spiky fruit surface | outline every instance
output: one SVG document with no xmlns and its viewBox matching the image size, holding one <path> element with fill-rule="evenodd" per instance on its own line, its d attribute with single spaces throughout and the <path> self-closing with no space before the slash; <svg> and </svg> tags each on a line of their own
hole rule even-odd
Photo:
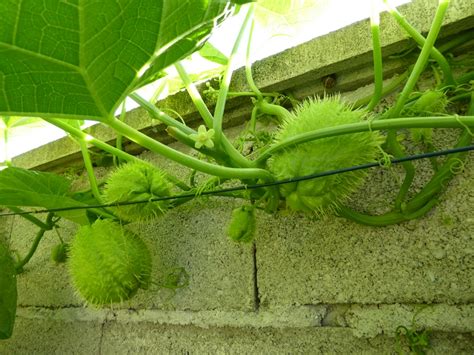
<svg viewBox="0 0 474 355">
<path fill-rule="evenodd" d="M 145 243 L 136 235 L 122 228 L 121 224 L 108 220 L 97 220 L 92 226 L 81 226 L 70 248 L 70 254 L 68 262 L 69 270 L 75 289 L 88 303 L 96 305 L 105 305 L 124 301 L 132 297 L 139 288 L 148 289 L 151 271 L 151 256 Z"/>
<path fill-rule="evenodd" d="M 67 258 L 68 258 L 69 246 L 67 243 L 59 243 L 52 249 L 51 254 L 51 260 L 57 264 L 66 262 Z"/>
<path fill-rule="evenodd" d="M 411 114 L 416 116 L 431 115 L 441 114 L 446 112 L 446 107 L 449 101 L 445 93 L 441 91 L 433 90 L 427 90 L 422 94 L 408 110 Z"/>
<path fill-rule="evenodd" d="M 412 106 L 407 109 L 404 113 L 409 116 L 424 116 L 441 115 L 446 113 L 446 108 L 449 102 L 449 100 L 444 92 L 435 90 L 427 90 L 418 98 Z M 432 143 L 433 128 L 413 128 L 409 130 L 413 141 L 419 143 Z"/>
<path fill-rule="evenodd" d="M 142 163 L 129 163 L 119 168 L 108 178 L 106 187 L 104 193 L 104 197 L 107 203 L 112 203 L 142 201 L 146 201 L 158 197 L 169 196 L 171 191 L 171 185 L 167 180 L 163 172 L 156 168 L 144 162 Z M 114 208 L 114 212 L 122 219 L 128 221 L 133 221 L 150 219 L 161 215 L 165 213 L 169 206 L 169 201 L 157 201 L 145 203 L 118 206 Z"/>
<path fill-rule="evenodd" d="M 363 132 L 354 134 L 332 137 L 305 143 L 286 150 L 273 156 L 269 161 L 269 168 L 278 179 L 285 179 L 348 167 L 374 161 L 379 153 L 378 145 L 383 141 L 381 135 L 377 132 Z M 346 201 L 349 195 L 355 191 L 360 185 L 367 173 L 361 170 L 289 184 L 280 185 L 280 192 L 285 199 L 288 207 L 294 210 L 309 212 L 324 212 L 328 210 L 336 210 L 340 204 Z M 364 119 L 366 112 L 362 110 L 354 110 L 341 102 L 338 96 L 321 99 L 311 99 L 306 101 L 293 112 L 290 118 L 285 121 L 276 136 L 277 143 L 305 132 L 347 124 L 359 122 Z"/>
<path fill-rule="evenodd" d="M 254 238 L 256 223 L 255 210 L 255 206 L 242 206 L 233 210 L 231 220 L 227 232 L 229 237 L 233 240 L 237 242 L 251 242 Z"/>
</svg>

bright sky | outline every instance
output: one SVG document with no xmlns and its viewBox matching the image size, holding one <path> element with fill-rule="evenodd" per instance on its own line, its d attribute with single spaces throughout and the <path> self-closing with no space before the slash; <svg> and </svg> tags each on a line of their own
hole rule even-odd
<svg viewBox="0 0 474 355">
<path fill-rule="evenodd" d="M 305 42 L 311 39 L 328 33 L 358 21 L 369 17 L 371 10 L 371 4 L 373 0 L 293 0 L 291 10 L 278 14 L 259 7 L 256 12 L 257 20 L 252 43 L 252 60 L 257 60 L 271 55 Z M 39 123 L 32 126 L 15 128 L 9 142 L 9 156 L 13 157 L 47 143 L 58 139 L 64 136 L 63 131 L 46 123 Z M 210 39 L 211 43 L 225 54 L 229 54 L 233 43 L 232 39 L 236 36 L 242 22 L 244 13 L 227 20 L 222 26 Z M 193 61 L 186 61 L 186 66 L 190 72 L 196 72 L 196 68 L 212 68 L 213 64 L 193 55 Z M 148 98 L 152 96 L 156 86 L 152 85 L 141 89 L 140 95 Z M 2 137 L 0 137 L 0 161 L 2 161 L 5 147 Z M 409 2 L 411 0 L 394 0 L 391 4 L 398 5 Z M 134 108 L 134 103 L 130 100 L 127 104 L 127 110 Z M 284 4 L 287 1 L 271 0 L 272 5 L 280 3 Z M 269 4 L 270 0 L 261 0 Z"/>
</svg>

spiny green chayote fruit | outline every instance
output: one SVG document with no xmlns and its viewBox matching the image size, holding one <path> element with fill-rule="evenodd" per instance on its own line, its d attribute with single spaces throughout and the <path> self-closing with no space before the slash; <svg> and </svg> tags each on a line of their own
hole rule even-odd
<svg viewBox="0 0 474 355">
<path fill-rule="evenodd" d="M 449 101 L 446 95 L 443 91 L 433 90 L 427 90 L 420 96 L 408 110 L 412 115 L 420 116 L 437 114 L 438 113 L 446 113 L 446 107 Z"/>
<path fill-rule="evenodd" d="M 279 179 L 285 179 L 353 166 L 374 161 L 380 151 L 379 144 L 384 140 L 378 132 L 369 132 L 358 133 L 326 138 L 309 142 L 292 147 L 274 155 L 268 162 L 270 171 Z M 350 195 L 359 187 L 367 173 L 361 170 L 283 185 L 279 185 L 280 193 L 286 200 L 287 205 L 291 210 L 320 213 L 337 210 L 338 206 L 346 201 Z M 355 110 L 340 101 L 340 97 L 334 96 L 321 99 L 309 99 L 301 104 L 282 125 L 276 136 L 276 143 L 306 132 L 363 121 L 366 116 L 366 111 L 359 109 Z"/>
<path fill-rule="evenodd" d="M 254 206 L 243 206 L 233 209 L 230 223 L 228 227 L 227 233 L 230 238 L 234 241 L 239 242 L 251 242 L 254 238 L 256 225 L 255 208 Z"/>
<path fill-rule="evenodd" d="M 66 261 L 68 257 L 69 248 L 69 244 L 65 243 L 58 243 L 51 251 L 51 260 L 57 264 L 66 262 Z"/>
<path fill-rule="evenodd" d="M 121 224 L 108 220 L 97 220 L 94 224 L 80 228 L 71 245 L 68 265 L 73 284 L 79 295 L 88 303 L 96 305 L 105 305 L 124 301 L 132 297 L 139 288 L 147 289 L 150 283 L 151 267 L 151 255 L 145 243 L 135 234 L 122 228 Z"/>
<path fill-rule="evenodd" d="M 111 204 L 123 202 L 145 201 L 158 197 L 169 196 L 171 191 L 171 185 L 163 172 L 147 163 L 143 162 L 126 164 L 119 168 L 108 178 L 104 193 L 104 198 L 106 202 Z M 169 207 L 170 201 L 152 201 L 145 203 L 133 204 L 114 207 L 114 210 L 121 219 L 128 221 L 144 220 L 153 218 L 164 214 Z"/>
<path fill-rule="evenodd" d="M 446 108 L 449 102 L 449 100 L 444 92 L 435 90 L 427 90 L 416 100 L 412 106 L 405 110 L 404 114 L 412 117 L 417 116 L 427 116 L 438 115 L 446 113 Z M 432 136 L 433 128 L 412 128 L 410 130 L 412 141 L 419 143 L 432 143 Z"/>
</svg>

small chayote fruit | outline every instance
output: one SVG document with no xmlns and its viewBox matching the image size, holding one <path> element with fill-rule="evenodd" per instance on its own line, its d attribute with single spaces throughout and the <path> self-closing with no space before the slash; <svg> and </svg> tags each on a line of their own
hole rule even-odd
<svg viewBox="0 0 474 355">
<path fill-rule="evenodd" d="M 254 238 L 256 225 L 255 208 L 254 206 L 243 206 L 233 209 L 230 223 L 228 227 L 227 233 L 230 238 L 234 241 L 239 242 L 251 242 Z"/>
<path fill-rule="evenodd" d="M 150 253 L 145 243 L 135 234 L 125 229 L 119 224 L 110 220 L 97 220 L 94 224 L 80 228 L 71 245 L 68 265 L 73 284 L 78 294 L 88 303 L 101 306 L 124 301 L 132 297 L 140 288 L 147 289 L 150 283 L 152 262 Z"/>
<path fill-rule="evenodd" d="M 53 247 L 51 251 L 51 260 L 57 264 L 66 262 L 66 261 L 68 257 L 69 248 L 69 244 L 65 243 L 60 243 Z"/>
<path fill-rule="evenodd" d="M 172 186 L 162 171 L 145 162 L 128 163 L 115 170 L 107 180 L 107 184 L 104 191 L 104 200 L 111 204 L 125 202 L 130 202 L 147 201 L 151 199 L 170 195 Z M 170 201 L 152 201 L 141 203 L 113 207 L 114 212 L 122 219 L 128 221 L 137 221 L 151 219 L 163 214 L 169 209 Z"/>
<path fill-rule="evenodd" d="M 289 148 L 274 155 L 268 162 L 270 171 L 275 175 L 278 180 L 304 176 L 353 166 L 375 161 L 380 151 L 379 145 L 384 139 L 378 132 L 368 131 L 364 132 L 331 137 L 312 141 Z M 359 170 L 279 186 L 280 192 L 290 209 L 298 211 L 323 213 L 328 210 L 333 211 L 338 209 L 361 184 L 367 175 L 366 171 Z M 306 132 L 364 121 L 367 115 L 366 111 L 353 108 L 341 102 L 339 96 L 320 99 L 310 99 L 302 103 L 281 126 L 276 137 L 276 143 Z"/>
</svg>

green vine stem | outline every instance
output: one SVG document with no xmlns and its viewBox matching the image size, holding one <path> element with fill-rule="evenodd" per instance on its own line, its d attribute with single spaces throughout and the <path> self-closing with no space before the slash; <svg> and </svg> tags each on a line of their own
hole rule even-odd
<svg viewBox="0 0 474 355">
<path fill-rule="evenodd" d="M 408 22 L 399 11 L 390 4 L 388 0 L 384 0 L 384 2 L 392 16 L 393 16 L 399 25 L 416 41 L 419 46 L 423 47 L 426 41 L 424 37 L 412 26 Z M 444 74 L 445 82 L 449 85 L 455 85 L 455 81 L 450 67 L 448 62 L 441 52 L 433 46 L 431 49 L 430 54 L 433 58 L 437 62 Z"/>
<path fill-rule="evenodd" d="M 427 203 L 443 189 L 447 181 L 452 178 L 455 174 L 453 170 L 462 160 L 467 153 L 457 153 L 450 156 L 439 170 L 435 174 L 432 178 L 414 198 L 406 204 L 405 211 L 408 213 L 415 211 Z M 461 135 L 456 147 L 462 147 L 468 145 L 472 140 L 472 136 L 469 131 L 465 130 Z"/>
<path fill-rule="evenodd" d="M 436 13 L 429 32 L 419 56 L 404 88 L 399 96 L 393 109 L 389 111 L 389 117 L 399 117 L 405 103 L 416 84 L 428 61 L 432 49 L 440 31 L 443 19 L 449 4 L 449 0 L 440 0 Z"/>
<path fill-rule="evenodd" d="M 215 132 L 215 143 L 217 146 L 221 145 L 222 135 L 223 137 L 222 126 L 223 116 L 231 79 L 234 68 L 237 53 L 241 45 L 245 32 L 253 17 L 255 8 L 253 3 L 248 5 L 248 11 L 240 30 L 230 55 L 226 69 L 224 72 L 220 87 L 215 109 L 214 114 L 213 128 Z"/>
<path fill-rule="evenodd" d="M 432 49 L 440 31 L 443 19 L 449 4 L 449 0 L 439 0 L 439 4 L 437 8 L 436 13 L 426 40 L 422 48 L 417 60 L 404 88 L 398 98 L 393 108 L 389 110 L 387 115 L 383 118 L 389 118 L 398 117 L 402 111 L 405 104 L 410 94 L 413 90 L 421 74 L 424 70 Z M 404 162 L 402 165 L 405 170 L 406 174 L 395 201 L 395 208 L 400 209 L 404 200 L 413 181 L 415 174 L 415 170 L 414 165 L 410 162 Z M 396 132 L 392 130 L 387 133 L 387 146 L 390 152 L 396 157 L 400 157 L 404 155 L 403 149 L 397 139 Z"/>
<path fill-rule="evenodd" d="M 370 17 L 371 33 L 372 34 L 373 50 L 374 76 L 374 91 L 371 100 L 368 105 L 367 108 L 368 111 L 372 111 L 379 102 L 382 96 L 383 86 L 383 80 L 382 53 L 380 37 L 380 30 L 379 23 L 380 21 L 377 0 L 372 0 L 372 12 Z"/>
<path fill-rule="evenodd" d="M 432 200 L 421 208 L 411 214 L 394 211 L 378 216 L 373 216 L 360 213 L 343 206 L 337 212 L 340 216 L 354 221 L 358 223 L 367 225 L 372 226 L 385 226 L 395 224 L 414 219 L 421 217 L 431 210 L 438 201 L 436 200 Z"/>
<path fill-rule="evenodd" d="M 255 20 L 253 17 L 250 26 L 247 44 L 246 56 L 245 67 L 246 78 L 249 86 L 254 93 L 258 100 L 262 100 L 263 98 L 262 92 L 260 91 L 258 87 L 255 83 L 253 79 L 251 63 L 250 56 L 252 43 L 252 39 L 255 25 Z"/>
<path fill-rule="evenodd" d="M 212 128 L 214 123 L 214 119 L 201 96 L 182 64 L 178 62 L 174 64 L 177 70 L 193 103 L 203 119 L 206 125 L 210 128 Z M 237 150 L 229 141 L 225 135 L 221 136 L 222 147 L 229 157 L 230 160 L 234 162 L 237 167 L 251 167 L 251 162 L 243 156 Z M 218 150 L 220 146 L 216 144 Z"/>
<path fill-rule="evenodd" d="M 420 117 L 399 118 L 395 118 L 388 120 L 366 121 L 327 128 L 308 132 L 294 136 L 274 145 L 263 152 L 255 161 L 256 166 L 262 166 L 270 156 L 281 150 L 287 149 L 292 146 L 324 138 L 373 130 L 393 130 L 405 128 L 457 128 L 474 127 L 474 116 L 459 116 L 456 115 L 452 116 Z"/>
<path fill-rule="evenodd" d="M 474 71 L 471 71 L 457 78 L 457 83 L 460 84 L 464 84 L 468 83 L 473 80 L 474 80 Z"/>
<path fill-rule="evenodd" d="M 26 214 L 25 211 L 18 207 L 14 206 L 7 206 L 8 209 L 15 213 L 17 213 L 22 217 L 34 224 L 40 228 L 44 229 L 48 229 L 49 227 L 48 225 L 43 222 L 39 219 L 30 214 Z"/>
<path fill-rule="evenodd" d="M 47 118 L 43 117 L 42 119 L 60 128 L 66 132 L 79 139 L 82 139 L 100 149 L 120 158 L 121 159 L 128 162 L 141 162 L 142 160 L 131 155 L 108 144 L 91 136 L 80 130 L 75 128 L 59 119 L 51 118 Z M 165 177 L 171 182 L 180 188 L 186 191 L 191 189 L 186 184 L 167 172 Z"/>
<path fill-rule="evenodd" d="M 405 162 L 401 164 L 405 171 L 405 176 L 396 198 L 395 201 L 395 208 L 399 210 L 402 208 L 402 205 L 415 177 L 416 170 L 412 162 Z M 405 153 L 401 145 L 396 138 L 396 131 L 392 130 L 387 133 L 387 150 L 392 153 L 396 157 L 401 157 L 405 155 Z"/>
<path fill-rule="evenodd" d="M 24 271 L 24 266 L 28 263 L 35 252 L 46 231 L 53 229 L 55 222 L 53 221 L 54 215 L 53 213 L 48 213 L 44 227 L 41 227 L 37 234 L 29 251 L 25 257 L 21 260 L 16 263 L 15 268 L 18 275 Z"/>
<path fill-rule="evenodd" d="M 174 66 L 178 73 L 194 105 L 200 114 L 205 123 L 208 128 L 213 128 L 213 124 L 214 119 L 203 100 L 199 92 L 189 76 L 181 62 L 176 62 Z"/>
<path fill-rule="evenodd" d="M 445 188 L 446 184 L 455 174 L 453 168 L 464 158 L 467 153 L 457 153 L 449 156 L 441 168 L 439 168 L 430 180 L 406 205 L 403 212 L 394 211 L 378 216 L 372 216 L 356 212 L 346 207 L 342 207 L 339 212 L 340 215 L 359 223 L 374 226 L 382 226 L 390 224 L 399 223 L 411 219 L 420 217 L 426 213 L 438 202 L 435 197 Z M 466 124 L 464 132 L 461 135 L 455 147 L 461 147 L 466 146 L 472 142 L 473 135 Z M 467 114 L 474 117 L 474 91 L 471 94 L 471 102 Z"/>
<path fill-rule="evenodd" d="M 466 153 L 458 153 L 450 156 L 439 170 L 435 174 L 430 181 L 425 186 L 407 205 L 406 209 L 411 211 L 419 208 L 442 189 L 444 183 L 454 175 L 453 171 L 453 167 L 463 159 Z M 470 130 L 468 125 L 461 135 L 455 147 L 461 147 L 470 144 L 473 138 L 473 134 Z M 474 91 L 471 94 L 471 99 L 469 108 L 467 112 L 468 115 L 474 115 Z"/>
<path fill-rule="evenodd" d="M 175 150 L 159 142 L 136 130 L 113 117 L 105 122 L 112 128 L 138 144 L 152 151 L 178 163 L 193 169 L 212 175 L 221 177 L 243 179 L 262 179 L 266 181 L 273 181 L 274 179 L 271 173 L 264 169 L 248 168 L 230 168 L 209 163 L 195 158 Z"/>
<path fill-rule="evenodd" d="M 119 150 L 123 150 L 123 136 L 119 135 L 117 135 L 116 140 L 116 148 Z M 119 118 L 122 122 L 125 120 L 126 114 L 126 100 L 124 100 L 122 104 L 121 113 Z M 113 160 L 115 167 L 119 166 L 122 162 L 120 158 L 114 155 L 113 156 Z"/>
<path fill-rule="evenodd" d="M 88 149 L 86 139 L 74 138 L 79 143 L 85 168 L 88 176 L 89 182 L 91 189 L 93 195 L 99 203 L 103 202 L 98 186 L 93 167 L 92 163 Z M 79 126 L 75 128 L 80 129 Z"/>
<path fill-rule="evenodd" d="M 256 107 L 263 113 L 276 116 L 281 122 L 286 122 L 284 121 L 289 120 L 292 118 L 292 114 L 286 109 L 283 107 L 279 105 L 272 104 L 264 100 L 257 102 Z"/>
<path fill-rule="evenodd" d="M 79 143 L 81 150 L 85 168 L 88 175 L 89 182 L 91 189 L 91 191 L 93 195 L 99 203 L 102 203 L 102 198 L 99 190 L 92 163 L 86 142 L 81 140 Z"/>
<path fill-rule="evenodd" d="M 352 210 L 347 207 L 343 207 L 338 211 L 339 215 L 359 223 L 374 226 L 384 226 L 399 223 L 413 219 L 419 218 L 431 210 L 438 202 L 436 196 L 444 189 L 446 184 L 455 174 L 452 168 L 468 153 L 455 153 L 449 157 L 440 169 L 435 173 L 431 179 L 415 197 L 407 203 L 402 212 L 398 211 L 393 211 L 377 216 L 363 214 Z M 456 147 L 462 147 L 468 145 L 472 140 L 472 134 L 466 129 L 461 135 Z"/>
<path fill-rule="evenodd" d="M 185 125 L 179 121 L 172 118 L 162 111 L 160 110 L 153 104 L 136 93 L 133 93 L 128 96 L 136 102 L 143 108 L 154 118 L 158 120 L 163 123 L 169 127 L 173 127 L 182 131 L 187 134 L 196 134 L 195 130 Z"/>
</svg>

